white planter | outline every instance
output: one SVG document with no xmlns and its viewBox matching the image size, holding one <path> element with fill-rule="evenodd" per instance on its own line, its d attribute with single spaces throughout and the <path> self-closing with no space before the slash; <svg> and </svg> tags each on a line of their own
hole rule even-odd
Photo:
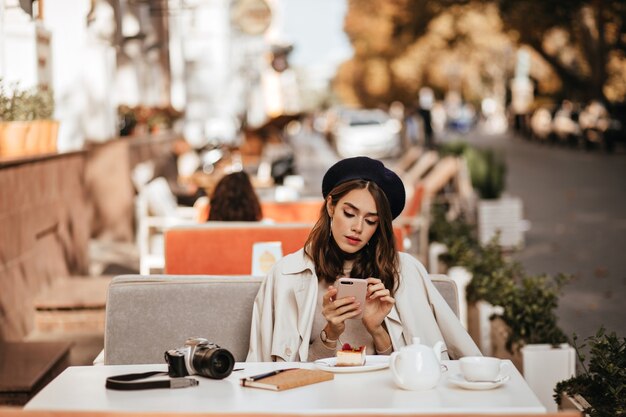
<svg viewBox="0 0 626 417">
<path fill-rule="evenodd" d="M 568 379 L 575 375 L 575 351 L 573 347 L 568 344 L 562 344 L 555 348 L 548 344 L 533 344 L 524 346 L 521 350 L 523 361 L 523 375 L 531 388 L 546 408 L 548 412 L 557 412 L 557 405 L 553 397 L 555 387 L 558 382 Z"/>
<path fill-rule="evenodd" d="M 439 271 L 439 257 L 443 254 L 447 253 L 448 249 L 446 245 L 442 243 L 437 242 L 433 242 L 429 245 L 428 258 L 428 265 L 429 273 L 434 274 L 443 273 Z"/>
<path fill-rule="evenodd" d="M 522 218 L 523 205 L 521 198 L 509 197 L 505 197 L 495 200 L 480 200 L 478 203 L 478 231 L 479 239 L 482 244 L 487 244 L 500 230 L 500 247 L 507 249 L 515 249 L 523 247 L 524 243 L 524 232 L 526 228 L 526 223 Z"/>
<path fill-rule="evenodd" d="M 472 278 L 472 274 L 465 268 L 460 266 L 457 266 L 449 268 L 448 273 L 449 278 L 453 280 L 456 283 L 459 296 L 459 318 L 465 329 L 468 329 L 468 306 L 466 292 L 466 287 Z"/>
</svg>

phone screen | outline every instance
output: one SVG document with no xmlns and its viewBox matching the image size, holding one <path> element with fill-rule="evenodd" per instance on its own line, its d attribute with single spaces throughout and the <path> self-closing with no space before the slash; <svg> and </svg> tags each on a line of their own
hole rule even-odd
<svg viewBox="0 0 626 417">
<path fill-rule="evenodd" d="M 361 306 L 361 310 L 363 310 L 365 306 L 365 300 L 367 292 L 367 282 L 365 279 L 353 278 L 339 278 L 337 284 L 338 293 L 337 294 L 337 299 L 352 296 L 359 302 Z M 357 316 L 353 319 L 360 319 L 362 316 L 362 312 Z"/>
</svg>

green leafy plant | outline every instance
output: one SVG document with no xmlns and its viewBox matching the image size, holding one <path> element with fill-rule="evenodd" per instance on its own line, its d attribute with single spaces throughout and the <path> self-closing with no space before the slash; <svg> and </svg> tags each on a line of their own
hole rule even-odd
<svg viewBox="0 0 626 417">
<path fill-rule="evenodd" d="M 505 294 L 512 289 L 514 278 L 522 273 L 520 265 L 505 258 L 498 241 L 499 235 L 495 236 L 487 245 L 481 245 L 476 237 L 476 227 L 461 217 L 451 220 L 446 219 L 446 206 L 441 204 L 435 204 L 432 209 L 432 222 L 429 230 L 431 240 L 445 244 L 448 250 L 441 258 L 448 267 L 457 266 L 464 266 L 472 275 L 472 279 L 467 288 L 468 301 L 473 302 L 484 300 L 499 306 Z"/>
<path fill-rule="evenodd" d="M 482 199 L 496 199 L 500 197 L 505 188 L 506 168 L 506 164 L 503 157 L 498 153 L 492 149 L 481 149 L 470 145 L 464 141 L 454 141 L 442 145 L 439 149 L 441 156 L 445 156 L 449 155 L 462 157 L 466 160 L 470 174 L 472 185 Z"/>
<path fill-rule="evenodd" d="M 43 119 L 51 119 L 54 111 L 54 101 L 52 92 L 48 89 L 41 87 L 35 87 L 27 90 L 21 89 L 17 82 L 7 87 L 0 79 L 0 120 L 5 121 L 27 121 Z"/>
<path fill-rule="evenodd" d="M 526 273 L 521 265 L 505 256 L 498 242 L 498 234 L 487 245 L 481 245 L 477 240 L 475 226 L 460 217 L 453 220 L 446 220 L 446 209 L 445 205 L 434 205 L 432 211 L 432 220 L 430 232 L 431 238 L 446 245 L 449 251 L 440 259 L 449 266 L 464 266 L 473 276 L 467 288 L 467 299 L 471 302 L 482 300 L 504 308 L 502 314 L 498 315 L 510 329 L 505 347 L 511 352 L 524 344 L 541 343 L 557 344 L 567 342 L 567 337 L 557 324 L 556 310 L 562 287 L 572 278 L 568 275 L 560 274 L 553 276 L 545 275 L 531 276 Z"/>
<path fill-rule="evenodd" d="M 449 142 L 440 145 L 439 149 L 439 153 L 442 157 L 450 155 L 451 156 L 462 156 L 466 152 L 469 147 L 468 143 L 461 140 Z"/>
<path fill-rule="evenodd" d="M 523 275 L 523 269 L 519 263 L 510 260 L 505 257 L 499 243 L 499 233 L 487 244 L 479 247 L 473 259 L 474 260 L 470 267 L 472 278 L 466 289 L 468 301 L 473 302 L 484 300 L 494 305 L 502 305 L 505 301 L 510 293 L 515 290 L 515 283 L 517 278 Z"/>
<path fill-rule="evenodd" d="M 29 96 L 30 112 L 33 120 L 39 120 L 52 119 L 55 105 L 53 92 L 50 89 L 39 86 L 29 90 Z"/>
<path fill-rule="evenodd" d="M 577 335 L 573 335 L 573 344 L 577 354 L 579 366 L 579 374 L 556 385 L 554 398 L 560 406 L 562 399 L 562 393 L 571 396 L 582 396 L 588 404 L 583 411 L 591 417 L 622 416 L 626 414 L 626 338 L 620 338 L 613 332 L 607 334 L 604 327 L 601 327 L 595 335 L 588 338 L 579 347 Z M 583 351 L 588 347 L 589 359 L 588 367 L 585 362 L 586 356 Z"/>
<path fill-rule="evenodd" d="M 473 248 L 479 245 L 476 235 L 476 227 L 460 215 L 454 219 L 448 219 L 446 215 L 448 208 L 446 204 L 440 203 L 435 203 L 431 209 L 431 221 L 429 229 L 429 240 L 434 241 L 441 242 L 449 247 L 454 246 L 470 248 Z M 450 262 L 455 262 L 459 259 L 453 255 L 449 255 Z"/>
<path fill-rule="evenodd" d="M 558 319 L 555 312 L 562 287 L 572 278 L 568 275 L 560 274 L 553 276 L 545 274 L 532 276 L 522 276 L 521 280 L 504 293 L 500 304 L 503 308 L 502 319 L 511 329 L 505 346 L 509 351 L 513 351 L 513 346 L 521 346 L 525 344 L 542 343 L 547 343 L 555 345 L 567 342 L 568 338 L 557 324 Z"/>
<path fill-rule="evenodd" d="M 469 147 L 462 153 L 467 162 L 473 187 L 483 199 L 496 199 L 500 197 L 505 187 L 506 165 L 503 158 L 492 149 L 480 149 Z"/>
</svg>

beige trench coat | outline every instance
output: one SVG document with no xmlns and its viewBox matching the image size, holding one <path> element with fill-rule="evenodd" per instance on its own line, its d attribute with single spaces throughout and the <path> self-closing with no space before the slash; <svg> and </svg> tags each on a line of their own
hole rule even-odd
<svg viewBox="0 0 626 417">
<path fill-rule="evenodd" d="M 318 293 L 318 279 L 314 272 L 314 264 L 301 250 L 286 256 L 276 263 L 262 283 L 254 303 L 250 340 L 250 347 L 246 361 L 307 361 L 313 321 Z M 480 351 L 449 306 L 431 282 L 423 265 L 411 255 L 399 252 L 400 264 L 400 283 L 395 295 L 395 304 L 385 321 L 395 351 L 412 342 L 412 337 L 419 337 L 422 344 L 433 346 L 440 339 L 445 345 L 442 359 L 457 358 L 464 356 L 481 356 Z"/>
</svg>

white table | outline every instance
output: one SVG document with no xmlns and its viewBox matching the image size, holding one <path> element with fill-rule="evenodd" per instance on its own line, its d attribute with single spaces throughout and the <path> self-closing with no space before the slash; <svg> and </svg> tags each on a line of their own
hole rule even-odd
<svg viewBox="0 0 626 417">
<path fill-rule="evenodd" d="M 182 412 L 231 413 L 361 414 L 458 413 L 539 413 L 547 413 L 545 409 L 517 370 L 512 365 L 508 366 L 511 378 L 507 383 L 496 389 L 485 391 L 472 391 L 454 387 L 446 379 L 460 371 L 458 361 L 444 361 L 449 369 L 443 375 L 436 389 L 421 392 L 401 390 L 395 386 L 390 369 L 366 372 L 335 374 L 334 380 L 279 392 L 240 387 L 239 378 L 279 368 L 296 367 L 315 368 L 312 363 L 237 363 L 236 368 L 246 367 L 241 371 L 236 371 L 224 380 L 215 380 L 199 377 L 199 386 L 179 389 L 163 389 L 136 391 L 115 391 L 105 389 L 105 377 L 120 374 L 146 372 L 153 370 L 167 370 L 165 365 L 84 366 L 68 368 L 26 404 L 25 410 Z"/>
</svg>

